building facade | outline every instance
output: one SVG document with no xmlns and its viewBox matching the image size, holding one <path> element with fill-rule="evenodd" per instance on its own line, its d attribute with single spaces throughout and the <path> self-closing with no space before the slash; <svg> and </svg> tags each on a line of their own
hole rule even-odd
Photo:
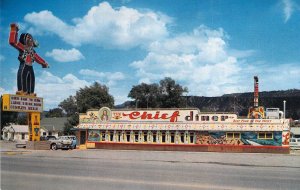
<svg viewBox="0 0 300 190">
<path fill-rule="evenodd" d="M 80 114 L 79 123 L 77 127 L 77 135 L 80 140 L 80 144 L 89 148 L 129 149 L 158 150 L 214 151 L 247 152 L 280 152 L 285 153 L 289 152 L 289 119 L 239 119 L 236 114 L 230 113 L 203 113 L 196 109 L 172 109 L 142 110 L 120 110 L 104 107 L 99 110 L 90 110 L 84 114 Z"/>
</svg>

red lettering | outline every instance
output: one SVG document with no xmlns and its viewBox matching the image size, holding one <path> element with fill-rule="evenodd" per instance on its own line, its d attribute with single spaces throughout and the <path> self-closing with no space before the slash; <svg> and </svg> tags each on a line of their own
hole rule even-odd
<svg viewBox="0 0 300 190">
<path fill-rule="evenodd" d="M 158 110 L 153 118 L 154 119 L 159 119 L 159 114 L 160 112 Z"/>
<path fill-rule="evenodd" d="M 130 119 L 135 119 L 139 118 L 140 112 L 133 112 L 129 114 L 127 114 L 123 113 L 123 116 L 129 116 Z"/>
<path fill-rule="evenodd" d="M 125 117 L 127 116 L 132 120 L 138 119 L 140 118 L 142 120 L 153 120 L 164 119 L 162 120 L 170 119 L 170 122 L 177 122 L 179 116 L 179 111 L 174 111 L 172 115 L 170 116 L 166 113 L 161 114 L 161 117 L 160 115 L 160 111 L 156 111 L 156 113 L 154 115 L 145 111 L 141 114 L 142 113 L 135 111 L 137 112 L 132 112 L 128 114 L 124 113 L 121 114 Z"/>
<path fill-rule="evenodd" d="M 166 116 L 168 116 L 168 114 L 162 114 L 161 119 L 170 119 Z"/>
<path fill-rule="evenodd" d="M 179 113 L 179 111 L 175 111 L 170 118 L 170 122 L 177 122 L 177 117 L 180 116 Z"/>
<path fill-rule="evenodd" d="M 152 119 L 152 114 L 150 113 L 151 114 L 147 114 L 147 112 L 143 112 L 142 116 L 141 114 L 141 119 Z"/>
</svg>

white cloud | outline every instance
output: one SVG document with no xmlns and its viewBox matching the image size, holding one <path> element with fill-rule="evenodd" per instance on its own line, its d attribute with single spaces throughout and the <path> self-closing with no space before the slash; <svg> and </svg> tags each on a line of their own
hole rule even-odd
<svg viewBox="0 0 300 190">
<path fill-rule="evenodd" d="M 284 15 L 285 23 L 290 19 L 292 15 L 297 9 L 298 8 L 299 10 L 299 6 L 296 3 L 291 0 L 282 0 L 283 10 Z"/>
<path fill-rule="evenodd" d="M 73 48 L 69 50 L 59 49 L 54 49 L 50 52 L 46 52 L 46 55 L 47 57 L 51 57 L 55 60 L 59 62 L 69 62 L 78 61 L 82 59 L 84 59 L 84 57 L 79 50 Z"/>
<path fill-rule="evenodd" d="M 45 10 L 37 13 L 35 12 L 25 15 L 25 21 L 32 24 L 37 31 L 41 31 L 53 33 L 57 35 L 67 43 L 77 46 L 84 44 L 93 44 L 108 48 L 116 48 L 127 49 L 132 47 L 148 45 L 152 41 L 168 36 L 168 32 L 166 26 L 170 21 L 171 19 L 165 15 L 148 10 L 141 11 L 123 6 L 118 9 L 112 8 L 110 4 L 106 2 L 103 2 L 98 5 L 93 7 L 81 18 L 73 18 L 74 25 L 70 25 L 55 16 L 51 11 Z"/>
<path fill-rule="evenodd" d="M 247 59 L 255 54 L 256 50 L 241 50 L 231 49 L 228 43 L 229 38 L 222 29 L 214 30 L 204 26 L 200 26 L 188 34 L 181 34 L 172 38 L 154 42 L 149 47 L 149 52 L 144 59 L 135 61 L 129 65 L 136 70 L 136 76 L 140 82 L 152 83 L 157 82 L 165 77 L 171 77 L 182 85 L 188 87 L 190 95 L 211 96 L 218 96 L 229 93 L 253 91 L 253 76 L 258 75 L 264 85 L 260 85 L 262 90 L 284 90 L 292 88 L 299 88 L 300 82 L 299 74 L 300 70 L 298 66 L 299 63 L 275 65 L 271 66 L 264 61 L 253 62 L 249 63 Z"/>
<path fill-rule="evenodd" d="M 0 87 L 0 92 L 1 96 L 3 94 L 8 94 L 9 92 L 3 88 Z"/>
<path fill-rule="evenodd" d="M 90 82 L 83 80 L 82 80 L 71 74 L 68 74 L 62 77 L 60 77 L 56 76 L 49 72 L 45 71 L 43 71 L 40 75 L 36 77 L 36 84 L 35 91 L 39 97 L 43 97 L 44 99 L 44 110 L 49 110 L 47 109 L 57 107 L 60 102 L 67 98 L 71 95 L 75 95 L 78 90 L 86 86 L 90 86 L 91 84 Z"/>
<path fill-rule="evenodd" d="M 241 69 L 242 71 L 240 60 L 233 55 L 240 54 L 240 57 L 245 57 L 251 53 L 241 51 L 232 53 L 233 51 L 229 53 L 229 50 L 227 41 L 228 37 L 222 29 L 212 30 L 207 27 L 202 25 L 188 34 L 182 34 L 175 37 L 152 43 L 149 47 L 149 54 L 142 60 L 136 61 L 131 63 L 131 66 L 136 69 L 136 75 L 139 79 L 140 82 L 156 82 L 166 77 L 170 77 L 178 81 L 189 88 L 190 93 L 196 95 L 205 95 L 210 96 L 221 95 L 225 93 L 233 92 L 239 88 L 238 80 Z"/>
<path fill-rule="evenodd" d="M 97 78 L 105 83 L 106 83 L 107 86 L 112 86 L 116 84 L 118 82 L 116 81 L 120 81 L 124 79 L 125 79 L 125 75 L 123 73 L 119 72 L 113 72 L 115 73 L 107 72 L 100 72 L 93 70 L 87 69 L 83 69 L 79 71 L 80 74 L 85 76 L 93 78 Z"/>
<path fill-rule="evenodd" d="M 262 87 L 261 89 L 265 91 L 274 90 L 283 90 L 292 89 L 297 88 L 295 89 L 300 89 L 300 70 L 299 65 L 300 63 L 286 63 L 288 64 L 275 65 L 277 66 L 270 67 L 269 65 L 265 65 L 261 67 L 262 71 L 259 73 L 262 79 L 260 84 Z"/>
<path fill-rule="evenodd" d="M 74 96 L 79 89 L 87 86 L 91 86 L 95 82 L 95 77 L 90 80 L 81 79 L 78 77 L 70 73 L 60 77 L 50 72 L 46 71 L 36 72 L 36 80 L 35 91 L 38 97 L 43 97 L 44 101 L 44 110 L 48 110 L 53 108 L 58 107 L 59 103 L 70 96 L 70 95 Z M 104 73 L 103 76 L 108 83 L 104 83 L 101 81 L 96 81 L 109 87 L 109 93 L 112 94 L 115 100 L 115 104 L 119 104 L 124 103 L 124 101 L 128 100 L 127 96 L 129 91 L 128 86 L 124 85 L 117 86 L 116 84 L 110 85 L 113 83 L 119 83 L 124 77 L 123 73 L 118 72 L 113 73 Z M 12 89 L 8 90 L 0 86 L 0 94 L 14 94 L 17 90 L 15 84 Z M 16 81 L 13 82 L 16 84 Z"/>
</svg>

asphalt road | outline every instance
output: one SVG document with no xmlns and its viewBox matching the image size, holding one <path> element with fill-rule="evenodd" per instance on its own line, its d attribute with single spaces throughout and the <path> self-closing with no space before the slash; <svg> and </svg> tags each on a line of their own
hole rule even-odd
<svg viewBox="0 0 300 190">
<path fill-rule="evenodd" d="M 121 189 L 140 190 L 172 189 L 176 190 L 195 189 L 293 189 L 300 189 L 300 155 L 252 154 L 212 153 L 172 152 L 134 151 L 92 150 L 52 151 L 15 151 L 1 150 L 1 190 L 27 189 L 34 190 L 52 190 L 57 189 L 68 190 L 66 189 L 79 190 L 85 189 L 90 190 L 96 189 L 111 190 Z"/>
</svg>

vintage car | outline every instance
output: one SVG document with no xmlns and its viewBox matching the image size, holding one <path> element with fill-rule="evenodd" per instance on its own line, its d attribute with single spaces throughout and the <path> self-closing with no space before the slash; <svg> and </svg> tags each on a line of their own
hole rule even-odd
<svg viewBox="0 0 300 190">
<path fill-rule="evenodd" d="M 300 149 L 300 138 L 291 138 L 290 141 L 290 148 L 293 149 Z"/>
<path fill-rule="evenodd" d="M 50 149 L 55 150 L 60 149 L 64 149 L 69 150 L 67 149 L 72 149 L 72 139 L 71 139 L 67 136 L 59 136 L 58 138 L 54 139 L 53 139 L 48 140 L 51 142 L 50 147 Z"/>
</svg>

